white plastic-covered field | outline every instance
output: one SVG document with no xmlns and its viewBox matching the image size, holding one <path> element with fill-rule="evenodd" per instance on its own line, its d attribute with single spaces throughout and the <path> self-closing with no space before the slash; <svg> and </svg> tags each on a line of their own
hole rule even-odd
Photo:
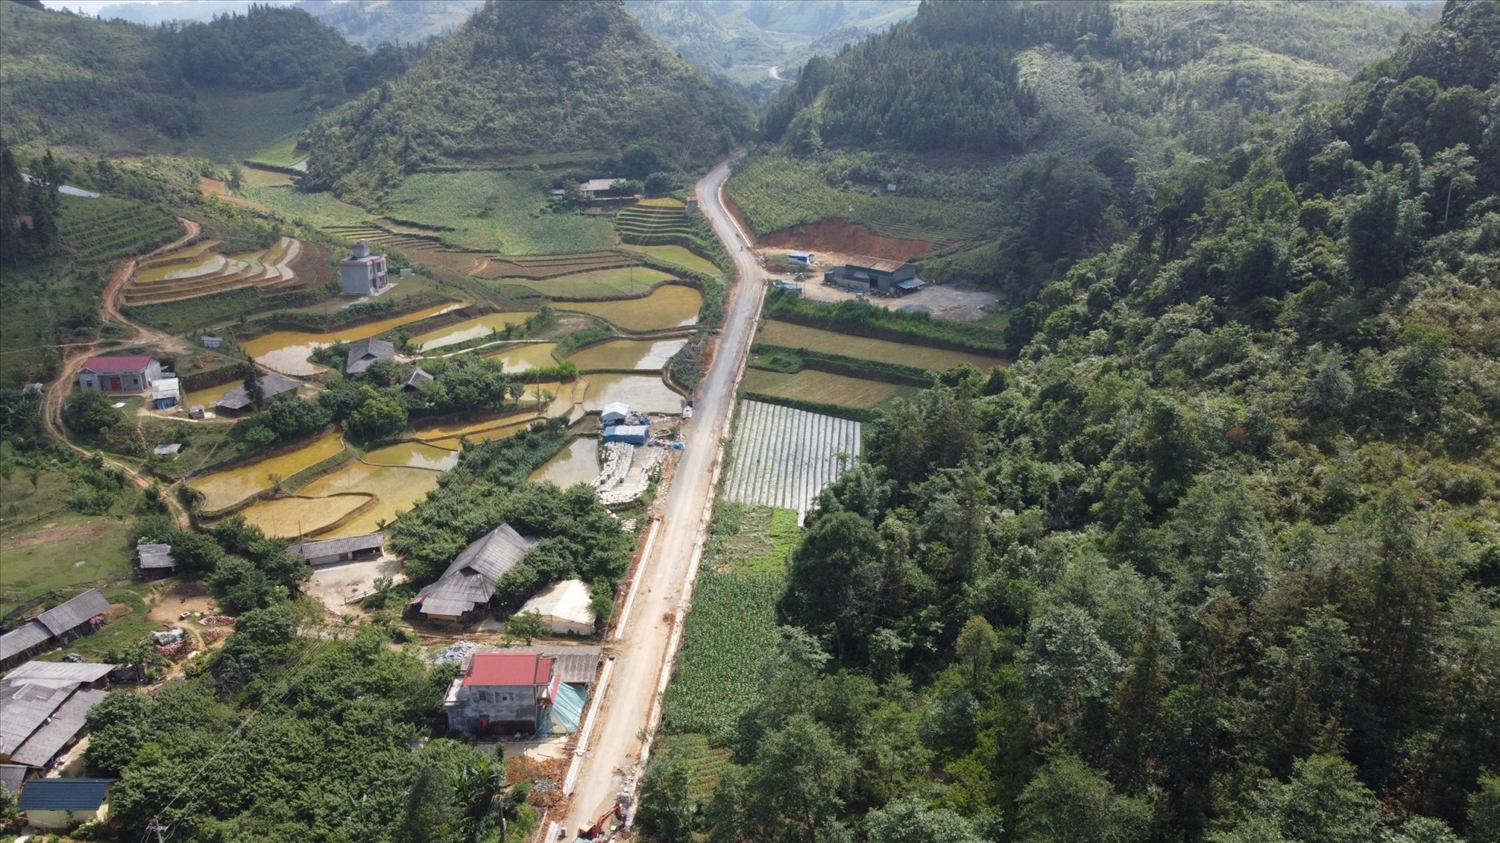
<svg viewBox="0 0 1500 843">
<path fill-rule="evenodd" d="M 725 484 L 724 495 L 730 501 L 795 509 L 799 514 L 799 523 L 815 501 L 818 494 L 856 460 L 860 450 L 861 423 L 825 415 L 753 401 L 741 402 L 738 428 L 732 444 L 730 469 Z"/>
</svg>

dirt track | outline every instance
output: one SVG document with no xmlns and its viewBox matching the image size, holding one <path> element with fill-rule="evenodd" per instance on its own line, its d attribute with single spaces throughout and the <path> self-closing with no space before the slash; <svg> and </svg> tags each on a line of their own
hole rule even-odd
<svg viewBox="0 0 1500 843">
<path fill-rule="evenodd" d="M 101 296 L 100 315 L 102 323 L 116 322 L 135 330 L 135 335 L 120 344 L 149 344 L 168 351 L 181 353 L 191 351 L 190 347 L 176 337 L 132 323 L 119 313 L 118 304 L 126 283 L 133 273 L 138 262 L 181 247 L 199 234 L 201 227 L 194 221 L 179 217 L 187 232 L 183 236 L 140 257 L 122 260 L 115 268 Z M 61 418 L 62 408 L 73 387 L 78 372 L 88 357 L 103 349 L 100 341 L 77 345 L 65 356 L 58 377 L 46 394 L 42 410 L 43 425 L 50 434 L 73 450 L 86 455 L 91 452 L 69 441 Z M 116 460 L 105 458 L 105 464 L 122 470 L 138 488 L 145 489 L 153 483 L 153 479 Z M 187 529 L 190 523 L 187 513 L 172 495 L 163 496 L 180 529 Z"/>
<path fill-rule="evenodd" d="M 605 641 L 613 646 L 613 671 L 591 742 L 587 747 L 564 827 L 569 832 L 600 817 L 620 791 L 633 788 L 639 777 L 643 744 L 640 738 L 659 718 L 658 696 L 689 603 L 722 450 L 722 439 L 728 432 L 735 389 L 757 321 L 766 277 L 748 243 L 722 202 L 722 186 L 730 171 L 727 161 L 716 168 L 697 184 L 701 205 L 736 264 L 739 280 L 733 288 L 724 326 L 696 403 L 694 420 L 683 427 L 687 443 L 666 495 L 661 526 L 649 554 L 640 561 L 634 603 L 629 605 L 621 639 Z"/>
</svg>

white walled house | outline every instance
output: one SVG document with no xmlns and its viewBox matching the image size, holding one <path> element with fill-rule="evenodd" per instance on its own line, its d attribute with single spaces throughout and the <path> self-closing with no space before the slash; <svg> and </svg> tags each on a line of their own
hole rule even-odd
<svg viewBox="0 0 1500 843">
<path fill-rule="evenodd" d="M 362 238 L 353 247 L 351 257 L 341 260 L 339 264 L 342 282 L 342 294 L 348 296 L 370 296 L 382 291 L 388 284 L 386 255 L 382 254 L 373 254 L 369 243 Z"/>
</svg>

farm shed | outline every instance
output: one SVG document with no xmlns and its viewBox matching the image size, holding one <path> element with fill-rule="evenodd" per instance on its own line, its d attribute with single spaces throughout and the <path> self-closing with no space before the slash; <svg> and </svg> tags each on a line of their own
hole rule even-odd
<svg viewBox="0 0 1500 843">
<path fill-rule="evenodd" d="M 179 378 L 173 377 L 169 378 L 165 377 L 151 384 L 153 408 L 159 410 L 174 407 L 179 402 L 181 394 Z"/>
<path fill-rule="evenodd" d="M 554 634 L 592 635 L 595 630 L 595 618 L 591 606 L 591 595 L 589 587 L 580 580 L 574 579 L 554 584 L 530 599 L 520 608 L 519 613 L 534 612 L 540 615 Z"/>
<path fill-rule="evenodd" d="M 175 573 L 175 560 L 171 553 L 171 546 L 163 543 L 144 543 L 137 546 L 138 553 L 137 572 L 142 579 L 152 579 L 171 575 Z"/>
<path fill-rule="evenodd" d="M 835 266 L 824 273 L 825 283 L 860 291 L 870 291 L 888 294 L 898 290 L 898 284 L 915 279 L 916 267 L 912 264 L 900 261 L 878 258 L 865 258 L 858 261 Z"/>
<path fill-rule="evenodd" d="M 0 721 L 0 761 L 37 768 L 46 767 L 55 756 L 74 741 L 83 728 L 86 714 L 108 694 L 103 688 L 108 676 L 118 666 L 113 664 L 73 663 L 50 663 L 33 661 L 21 666 L 0 681 L 0 707 L 6 714 Z"/>
<path fill-rule="evenodd" d="M 155 446 L 153 453 L 158 456 L 169 456 L 178 454 L 182 447 L 182 443 L 173 443 Z"/>
<path fill-rule="evenodd" d="M 0 669 L 4 669 L 45 648 L 70 641 L 91 630 L 95 625 L 94 621 L 109 609 L 109 602 L 95 589 L 91 589 L 58 606 L 41 613 L 35 619 L 0 637 Z"/>
<path fill-rule="evenodd" d="M 804 266 L 810 266 L 814 261 L 815 257 L 814 253 L 798 251 L 793 251 L 788 253 L 788 260 L 790 263 Z"/>
<path fill-rule="evenodd" d="M 431 383 L 434 379 L 432 375 L 417 367 L 403 384 L 402 387 L 404 390 L 421 391 L 426 388 L 427 384 Z"/>
<path fill-rule="evenodd" d="M 454 623 L 466 623 L 480 616 L 491 600 L 500 577 L 514 567 L 536 543 L 536 539 L 523 537 L 507 524 L 502 524 L 469 545 L 453 561 L 437 581 L 423 588 L 408 605 L 409 609 L 423 615 L 427 620 Z"/>
<path fill-rule="evenodd" d="M 616 402 L 605 405 L 601 412 L 601 425 L 615 425 L 628 423 L 630 415 L 630 410 L 627 404 Z"/>
<path fill-rule="evenodd" d="M 339 265 L 341 277 L 342 294 L 348 296 L 366 296 L 375 295 L 385 289 L 388 283 L 387 263 L 385 254 L 374 254 L 367 240 L 361 239 L 354 245 L 350 257 L 340 261 Z"/>
<path fill-rule="evenodd" d="M 25 784 L 16 806 L 26 813 L 29 826 L 44 829 L 68 829 L 83 822 L 106 819 L 108 811 L 106 801 L 107 791 L 113 779 L 91 778 L 46 778 L 33 780 Z"/>
<path fill-rule="evenodd" d="M 152 384 L 163 377 L 160 363 L 147 355 L 129 356 L 96 356 L 88 358 L 78 375 L 79 388 L 85 391 L 101 391 L 111 394 L 140 394 L 151 388 Z"/>
<path fill-rule="evenodd" d="M 200 339 L 201 343 L 205 348 L 214 349 L 220 348 L 223 341 L 221 337 L 208 335 L 203 335 Z"/>
<path fill-rule="evenodd" d="M 308 560 L 309 564 L 315 567 L 362 559 L 378 558 L 383 550 L 383 535 L 379 531 L 363 535 L 306 542 L 288 547 L 288 552 L 302 556 Z"/>
<path fill-rule="evenodd" d="M 579 192 L 587 199 L 598 199 L 603 194 L 615 192 L 617 188 L 625 183 L 625 179 L 615 178 L 604 178 L 600 179 L 591 179 L 579 184 Z"/>
<path fill-rule="evenodd" d="M 489 652 L 475 654 L 464 672 L 454 680 L 444 701 L 450 733 L 471 735 L 536 734 L 546 732 L 548 710 L 556 698 L 561 681 L 555 670 L 555 659 L 539 653 Z"/>
<path fill-rule="evenodd" d="M 648 440 L 650 433 L 649 425 L 615 425 L 604 428 L 604 442 L 620 442 L 635 445 L 644 445 Z"/>
<path fill-rule="evenodd" d="M 395 355 L 394 347 L 390 342 L 372 338 L 366 338 L 352 344 L 347 355 L 345 374 L 357 374 L 365 371 L 378 359 L 393 359 Z"/>
<path fill-rule="evenodd" d="M 263 400 L 269 400 L 279 395 L 290 393 L 294 395 L 304 384 L 299 381 L 276 374 L 267 374 L 257 379 L 263 394 Z M 253 406 L 253 402 L 244 387 L 240 386 L 225 393 L 215 404 L 216 411 L 233 413 L 242 411 Z"/>
</svg>

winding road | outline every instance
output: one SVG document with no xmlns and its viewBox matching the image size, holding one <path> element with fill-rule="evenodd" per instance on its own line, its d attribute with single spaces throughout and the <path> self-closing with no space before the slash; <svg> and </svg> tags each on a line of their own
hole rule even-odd
<svg viewBox="0 0 1500 843">
<path fill-rule="evenodd" d="M 101 296 L 100 311 L 101 324 L 115 322 L 133 329 L 136 333 L 124 344 L 151 345 L 163 350 L 182 353 L 192 350 L 176 337 L 132 323 L 121 315 L 117 307 L 126 283 L 134 272 L 138 262 L 179 248 L 198 236 L 202 228 L 197 222 L 178 216 L 185 229 L 183 236 L 140 257 L 122 260 L 115 268 Z M 88 358 L 101 349 L 101 340 L 89 343 L 74 345 L 64 359 L 58 376 L 45 396 L 42 411 L 43 424 L 48 433 L 68 447 L 85 455 L 92 454 L 89 450 L 75 444 L 68 438 L 62 419 L 62 408 L 73 387 L 78 372 Z M 142 489 L 148 488 L 156 480 L 113 458 L 104 458 L 105 464 L 123 471 L 133 484 Z M 164 498 L 179 529 L 189 529 L 190 523 L 187 512 L 173 496 L 165 493 Z"/>
<path fill-rule="evenodd" d="M 612 652 L 605 674 L 609 679 L 597 704 L 595 730 L 581 737 L 581 759 L 564 829 L 570 839 L 581 825 L 590 825 L 607 810 L 621 791 L 633 791 L 649 751 L 649 737 L 660 718 L 660 695 L 668 679 L 696 576 L 737 387 L 759 315 L 766 275 L 757 263 L 746 233 L 724 205 L 722 189 L 730 171 L 728 160 L 711 170 L 697 185 L 700 206 L 737 266 L 738 282 L 732 286 L 726 316 L 706 379 L 702 383 L 692 422 L 684 427 L 686 447 L 666 495 L 663 517 L 640 562 L 617 627 L 607 641 Z"/>
</svg>

